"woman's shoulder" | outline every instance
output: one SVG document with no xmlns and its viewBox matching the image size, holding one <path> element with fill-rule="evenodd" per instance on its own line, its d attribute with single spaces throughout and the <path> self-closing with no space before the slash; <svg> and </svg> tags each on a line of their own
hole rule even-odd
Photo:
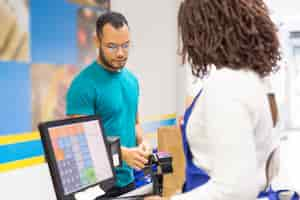
<svg viewBox="0 0 300 200">
<path fill-rule="evenodd" d="M 263 96 L 265 89 L 263 81 L 255 72 L 242 70 L 234 70 L 226 68 L 222 68 L 214 71 L 204 83 L 204 89 L 208 95 L 210 94 L 214 96 L 214 98 L 233 99 L 237 99 L 242 101 L 251 102 L 255 101 L 258 96 Z"/>
</svg>

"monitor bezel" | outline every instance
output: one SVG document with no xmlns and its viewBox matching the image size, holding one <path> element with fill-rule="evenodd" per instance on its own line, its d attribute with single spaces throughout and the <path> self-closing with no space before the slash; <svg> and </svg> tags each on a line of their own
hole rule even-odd
<svg viewBox="0 0 300 200">
<path fill-rule="evenodd" d="M 45 154 L 45 157 L 49 167 L 52 180 L 57 198 L 59 200 L 71 200 L 75 199 L 74 195 L 79 192 L 81 192 L 89 188 L 99 185 L 102 190 L 106 191 L 112 188 L 115 184 L 116 178 L 116 174 L 113 166 L 113 162 L 108 149 L 108 145 L 100 117 L 92 115 L 94 116 L 85 116 L 73 118 L 44 122 L 40 123 L 38 127 L 43 145 Z M 60 126 L 69 125 L 76 123 L 80 123 L 92 121 L 96 121 L 94 120 L 98 121 L 101 132 L 101 136 L 104 142 L 107 156 L 108 156 L 109 162 L 112 172 L 113 177 L 107 179 L 88 186 L 67 195 L 64 194 L 64 191 L 55 157 L 54 151 L 52 145 L 48 129 Z"/>
</svg>

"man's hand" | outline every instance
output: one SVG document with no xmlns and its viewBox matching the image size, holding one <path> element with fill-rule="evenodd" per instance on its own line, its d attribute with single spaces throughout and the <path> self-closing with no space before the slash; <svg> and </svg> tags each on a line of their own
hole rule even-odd
<svg viewBox="0 0 300 200">
<path fill-rule="evenodd" d="M 138 145 L 138 149 L 139 148 L 145 153 L 149 156 L 152 152 L 152 149 L 148 142 L 147 143 L 144 139 L 143 142 Z"/>
<path fill-rule="evenodd" d="M 143 169 L 148 162 L 148 158 L 149 154 L 148 154 L 139 147 L 131 148 L 121 147 L 121 151 L 123 160 L 131 167 L 132 167 L 137 170 L 139 170 Z"/>
</svg>

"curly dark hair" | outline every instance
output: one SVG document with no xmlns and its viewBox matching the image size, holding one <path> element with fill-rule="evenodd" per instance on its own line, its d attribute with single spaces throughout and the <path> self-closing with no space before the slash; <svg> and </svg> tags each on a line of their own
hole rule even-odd
<svg viewBox="0 0 300 200">
<path fill-rule="evenodd" d="M 186 0 L 181 3 L 178 15 L 178 22 L 179 36 L 182 42 L 181 53 L 183 62 L 188 61 L 192 67 L 192 73 L 196 76 L 202 78 L 206 76 L 210 70 L 210 66 L 213 65 L 218 69 L 225 67 L 237 70 L 241 69 L 252 70 L 260 75 L 261 78 L 279 70 L 278 60 L 280 60 L 279 41 L 277 34 L 277 28 L 270 18 L 268 9 L 263 0 Z"/>
</svg>

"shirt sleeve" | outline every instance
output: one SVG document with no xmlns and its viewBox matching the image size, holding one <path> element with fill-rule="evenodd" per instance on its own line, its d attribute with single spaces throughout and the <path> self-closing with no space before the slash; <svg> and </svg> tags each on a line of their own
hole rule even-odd
<svg viewBox="0 0 300 200">
<path fill-rule="evenodd" d="M 211 155 L 212 168 L 209 174 L 211 178 L 208 183 L 189 192 L 172 197 L 172 200 L 184 200 L 189 199 L 194 200 L 231 200 L 235 199 L 254 200 L 258 194 L 257 173 L 257 164 L 254 137 L 254 128 L 253 121 L 246 105 L 239 100 L 233 98 L 225 92 L 218 93 L 214 91 L 209 93 L 206 89 L 206 96 L 202 105 L 203 106 L 205 119 L 205 131 L 209 139 L 209 151 L 212 151 Z M 193 150 L 194 155 L 198 153 Z M 196 115 L 198 114 L 196 110 Z"/>
<path fill-rule="evenodd" d="M 66 98 L 66 114 L 69 115 L 94 115 L 95 113 L 95 105 L 96 93 L 93 87 L 92 86 L 87 84 L 88 83 L 82 84 L 81 84 L 76 81 L 74 81 L 71 85 L 67 93 Z"/>
</svg>

